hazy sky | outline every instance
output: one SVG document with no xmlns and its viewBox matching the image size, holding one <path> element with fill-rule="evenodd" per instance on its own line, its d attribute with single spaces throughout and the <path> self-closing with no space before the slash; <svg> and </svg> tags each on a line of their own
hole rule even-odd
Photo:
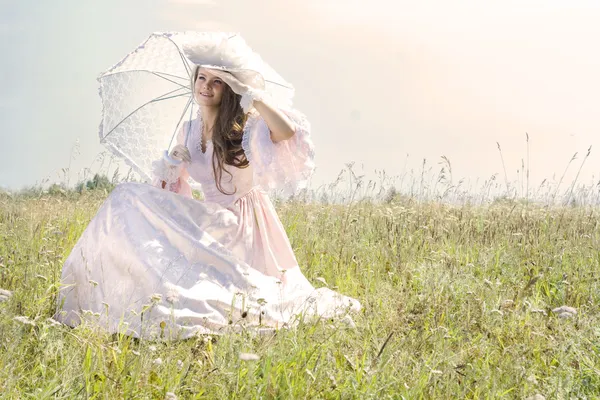
<svg viewBox="0 0 600 400">
<path fill-rule="evenodd" d="M 424 157 L 435 167 L 443 154 L 452 161 L 455 177 L 486 178 L 503 170 L 495 142 L 501 143 L 510 180 L 515 179 L 526 151 L 525 132 L 529 132 L 532 182 L 561 174 L 574 152 L 584 154 L 590 145 L 595 145 L 581 176 L 588 181 L 600 175 L 600 23 L 600 1 L 494 1 L 310 0 L 300 1 L 120 0 L 0 1 L 0 42 L 2 89 L 0 93 L 0 186 L 16 188 L 49 179 L 58 181 L 61 168 L 68 167 L 72 147 L 79 139 L 81 152 L 70 164 L 73 172 L 89 166 L 103 149 L 97 135 L 101 108 L 96 77 L 138 45 L 153 31 L 182 30 L 217 30 L 236 31 L 287 80 L 296 86 L 295 106 L 309 116 L 317 149 L 318 170 L 314 182 L 331 182 L 346 163 L 354 161 L 368 173 L 383 168 L 389 174 L 401 174 L 408 156 L 408 168 L 419 168 Z"/>
</svg>

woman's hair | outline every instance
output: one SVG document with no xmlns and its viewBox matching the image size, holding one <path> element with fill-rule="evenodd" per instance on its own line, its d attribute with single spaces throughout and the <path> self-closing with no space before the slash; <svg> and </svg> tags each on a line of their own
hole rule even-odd
<svg viewBox="0 0 600 400">
<path fill-rule="evenodd" d="M 224 194 L 234 194 L 237 189 L 231 193 L 227 193 L 222 189 L 221 180 L 224 171 L 231 176 L 233 175 L 225 169 L 224 165 L 230 165 L 239 168 L 245 168 L 250 164 L 242 147 L 242 141 L 243 131 L 247 118 L 240 104 L 241 96 L 237 94 L 226 84 L 224 84 L 221 102 L 213 130 L 212 140 L 213 146 L 212 166 L 216 182 L 217 189 Z M 200 67 L 197 66 L 192 77 L 192 93 L 194 93 L 194 85 L 197 78 Z"/>
</svg>

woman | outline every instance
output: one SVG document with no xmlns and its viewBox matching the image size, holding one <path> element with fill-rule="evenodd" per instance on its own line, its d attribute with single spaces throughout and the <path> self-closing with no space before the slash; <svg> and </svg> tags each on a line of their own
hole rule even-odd
<svg viewBox="0 0 600 400">
<path fill-rule="evenodd" d="M 154 184 L 124 183 L 115 188 L 85 231 L 65 263 L 62 276 L 61 307 L 56 318 L 73 327 L 85 321 L 96 323 L 112 332 L 125 331 L 139 337 L 187 337 L 199 333 L 221 333 L 228 327 L 283 327 L 307 315 L 335 316 L 360 308 L 359 302 L 325 288 L 315 289 L 301 272 L 284 229 L 265 190 L 288 185 L 302 188 L 312 173 L 314 153 L 307 120 L 297 111 L 281 111 L 264 100 L 262 94 L 244 81 L 244 75 L 226 67 L 204 68 L 197 66 L 192 75 L 192 89 L 199 109 L 197 118 L 184 124 L 175 147 L 154 163 Z M 189 176 L 202 185 L 205 202 L 194 200 L 188 180 Z"/>
</svg>

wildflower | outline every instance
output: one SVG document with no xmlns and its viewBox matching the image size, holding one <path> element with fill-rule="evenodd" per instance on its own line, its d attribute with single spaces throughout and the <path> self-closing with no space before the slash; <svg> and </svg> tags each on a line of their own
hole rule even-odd
<svg viewBox="0 0 600 400">
<path fill-rule="evenodd" d="M 167 392 L 165 395 L 165 400 L 177 400 L 177 396 L 172 392 Z"/>
<path fill-rule="evenodd" d="M 156 346 L 152 345 L 148 347 L 149 351 L 154 352 L 157 350 Z"/>
<path fill-rule="evenodd" d="M 52 318 L 47 318 L 46 321 L 48 324 L 48 325 L 56 327 L 57 326 L 61 326 L 61 323 Z"/>
<path fill-rule="evenodd" d="M 563 312 L 558 315 L 558 318 L 563 319 L 567 319 L 573 317 L 573 314 L 568 312 Z"/>
<path fill-rule="evenodd" d="M 153 362 L 154 365 L 158 366 L 162 365 L 163 361 L 162 360 L 159 356 L 158 358 L 156 358 Z"/>
<path fill-rule="evenodd" d="M 543 395 L 539 394 L 535 394 L 534 396 L 531 396 L 526 399 L 527 400 L 545 400 L 545 397 Z"/>
<path fill-rule="evenodd" d="M 29 325 L 35 326 L 35 322 L 27 317 L 28 316 L 16 316 L 18 317 L 14 317 L 13 319 L 24 324 Z"/>
<path fill-rule="evenodd" d="M 239 355 L 239 359 L 243 361 L 257 361 L 261 358 L 257 355 L 252 353 L 240 353 Z"/>
<path fill-rule="evenodd" d="M 12 296 L 12 292 L 9 291 L 4 289 L 0 289 L 0 302 L 3 302 L 7 300 Z"/>
<path fill-rule="evenodd" d="M 170 304 L 174 304 L 178 302 L 179 298 L 179 294 L 175 288 L 170 288 L 167 293 L 166 297 L 166 301 L 170 303 Z"/>
<path fill-rule="evenodd" d="M 575 308 L 563 305 L 563 306 L 556 308 L 552 310 L 554 313 L 559 314 L 559 316 L 564 313 L 569 313 L 567 314 L 575 315 L 577 314 L 577 310 Z"/>
<path fill-rule="evenodd" d="M 181 370 L 182 369 L 184 365 L 182 361 L 181 360 L 177 360 L 177 368 Z"/>
</svg>

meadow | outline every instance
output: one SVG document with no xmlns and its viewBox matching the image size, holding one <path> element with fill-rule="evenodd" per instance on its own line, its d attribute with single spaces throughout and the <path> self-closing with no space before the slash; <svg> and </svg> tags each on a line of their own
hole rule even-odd
<svg viewBox="0 0 600 400">
<path fill-rule="evenodd" d="M 246 331 L 173 342 L 138 340 L 122 335 L 110 335 L 87 327 L 67 328 L 53 320 L 63 261 L 110 190 L 110 185 L 81 191 L 59 190 L 0 194 L 0 397 L 14 399 L 36 398 L 177 399 L 213 398 L 374 399 L 519 398 L 545 399 L 599 398 L 600 390 L 600 214 L 596 205 L 545 204 L 505 197 L 486 202 L 442 202 L 389 191 L 382 199 L 357 198 L 341 203 L 292 199 L 275 203 L 305 276 L 317 287 L 325 285 L 360 300 L 364 309 L 349 320 L 322 320 L 306 322 L 264 337 Z"/>
</svg>

